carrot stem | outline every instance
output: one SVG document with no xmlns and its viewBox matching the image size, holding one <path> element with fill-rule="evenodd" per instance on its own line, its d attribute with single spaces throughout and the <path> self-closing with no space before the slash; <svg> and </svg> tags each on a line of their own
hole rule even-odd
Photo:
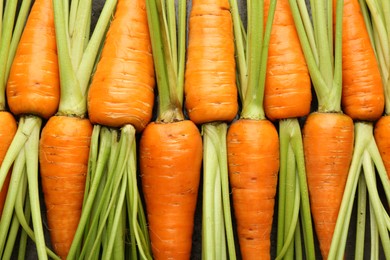
<svg viewBox="0 0 390 260">
<path fill-rule="evenodd" d="M 229 259 L 236 259 L 234 240 L 231 216 L 227 162 L 226 141 L 227 127 L 227 123 L 208 123 L 202 125 L 203 138 L 204 142 L 204 180 L 203 203 L 203 216 L 202 239 L 203 257 L 206 259 L 221 259 L 226 253 L 226 244 L 228 249 Z"/>
<path fill-rule="evenodd" d="M 184 60 L 183 62 L 184 54 L 178 56 L 183 60 L 173 63 L 171 54 L 172 50 L 172 46 L 169 46 L 171 41 L 167 39 L 171 30 L 177 30 L 164 25 L 163 19 L 166 9 L 165 5 L 161 4 L 161 1 L 151 0 L 147 0 L 146 4 L 148 16 L 148 21 L 152 46 L 156 73 L 158 90 L 159 94 L 158 97 L 159 101 L 158 104 L 159 108 L 157 114 L 157 121 L 164 122 L 170 122 L 184 119 L 182 111 L 182 105 L 179 100 L 178 93 L 182 93 L 183 90 L 178 91 L 178 82 L 182 82 L 183 79 L 178 79 L 177 68 L 174 67 L 174 64 L 179 64 L 184 67 Z M 179 16 L 182 21 L 186 11 L 184 7 L 186 1 L 182 1 Z M 182 32 L 178 35 L 182 38 L 186 35 Z M 179 39 L 182 47 L 184 39 Z M 175 56 L 177 60 L 177 55 L 175 52 Z M 180 30 L 184 30 L 182 26 Z M 184 72 L 180 75 L 183 76 Z M 171 1 L 169 4 L 173 4 Z"/>
<path fill-rule="evenodd" d="M 365 234 L 366 212 L 367 199 L 366 184 L 364 179 L 361 175 L 358 183 L 357 208 L 356 234 L 355 258 L 356 259 L 363 259 L 364 252 Z"/>
<path fill-rule="evenodd" d="M 21 232 L 19 243 L 19 247 L 18 258 L 20 260 L 26 259 L 25 254 L 26 256 L 27 249 L 26 251 L 27 246 L 27 242 L 28 236 L 27 232 L 23 229 Z M 31 217 L 31 209 L 29 199 L 29 197 L 27 196 L 25 204 L 25 212 L 24 214 L 28 222 L 26 223 L 28 224 Z M 49 255 L 53 258 L 54 258 L 58 257 L 53 253 L 54 254 L 50 254 L 48 251 Z M 19 225 L 19 220 L 18 223 Z"/>
<path fill-rule="evenodd" d="M 12 254 L 14 250 L 15 243 L 18 233 L 19 227 L 19 223 L 17 217 L 14 215 L 13 215 L 11 223 L 9 230 L 9 234 L 7 238 L 7 243 L 4 251 L 3 258 L 4 259 L 12 259 Z M 19 246 L 19 252 L 17 253 L 22 253 L 23 249 L 25 253 L 25 248 L 20 248 Z"/>
<path fill-rule="evenodd" d="M 7 1 L 4 12 L 4 17 L 2 17 L 2 25 L 0 43 L 0 110 L 5 110 L 6 106 L 5 92 L 5 88 L 7 79 L 5 75 L 9 49 L 12 37 L 12 33 L 14 25 L 15 15 L 16 15 L 17 1 Z"/>
<path fill-rule="evenodd" d="M 379 238 L 378 229 L 371 202 L 369 202 L 370 212 L 370 225 L 371 249 L 371 259 L 379 259 Z"/>
</svg>

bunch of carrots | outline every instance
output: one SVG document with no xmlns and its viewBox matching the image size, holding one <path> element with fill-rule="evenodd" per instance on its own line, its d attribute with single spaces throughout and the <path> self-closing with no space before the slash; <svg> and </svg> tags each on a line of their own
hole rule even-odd
<svg viewBox="0 0 390 260">
<path fill-rule="evenodd" d="M 388 0 L 263 0 L 259 1 L 215 0 L 170 1 L 158 0 L 105 0 L 96 22 L 92 21 L 92 6 L 103 0 L 0 0 L 0 259 L 26 258 L 28 238 L 35 243 L 38 259 L 191 259 L 342 259 L 352 257 L 390 258 L 390 161 L 389 157 L 390 69 L 390 4 Z M 357 211 L 355 241 L 350 240 L 352 212 Z M 347 242 L 354 246 L 354 252 L 345 250 Z M 202 227 L 201 234 L 194 231 L 199 222 Z M 202 247 L 194 248 L 194 241 L 200 241 Z M 367 229 L 371 240 L 365 241 Z"/>
</svg>

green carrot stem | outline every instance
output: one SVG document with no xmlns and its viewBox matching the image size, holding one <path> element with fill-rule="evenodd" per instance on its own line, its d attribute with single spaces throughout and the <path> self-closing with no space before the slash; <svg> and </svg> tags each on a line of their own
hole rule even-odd
<svg viewBox="0 0 390 260">
<path fill-rule="evenodd" d="M 179 101 L 180 106 L 182 106 L 183 102 L 184 84 L 185 64 L 186 50 L 186 36 L 187 30 L 186 12 L 187 6 L 186 1 L 179 1 L 178 6 L 178 23 L 177 21 L 178 27 L 177 29 L 178 33 L 178 59 L 177 90 L 176 90 Z"/>
<path fill-rule="evenodd" d="M 177 70 L 173 68 L 174 64 L 170 55 L 171 46 L 166 46 L 170 44 L 167 38 L 169 34 L 169 30 L 163 23 L 163 10 L 165 13 L 165 7 L 161 1 L 152 0 L 146 2 L 149 28 L 150 34 L 155 66 L 159 96 L 157 121 L 167 122 L 171 122 L 175 120 L 180 120 L 184 119 L 182 108 L 177 95 Z M 178 9 L 184 14 L 180 14 L 180 18 L 185 14 L 185 9 L 183 8 Z M 184 37 L 183 32 L 179 36 Z M 182 42 L 183 38 L 178 40 Z M 158 6 L 160 6 L 160 11 L 158 7 Z"/>
<path fill-rule="evenodd" d="M 13 215 L 11 223 L 9 230 L 9 234 L 7 238 L 7 241 L 4 252 L 2 256 L 2 259 L 10 259 L 13 257 L 11 257 L 14 250 L 15 243 L 17 236 L 19 228 L 19 222 L 16 216 L 17 215 Z M 19 254 L 22 253 L 23 249 L 25 252 L 25 248 L 23 248 L 19 247 Z"/>
<path fill-rule="evenodd" d="M 19 245 L 18 259 L 21 260 L 27 258 L 25 257 L 27 250 L 26 251 L 27 246 L 28 233 L 24 230 L 23 229 L 20 236 Z M 31 217 L 31 211 L 30 202 L 28 196 L 26 197 L 25 208 L 25 212 L 24 214 L 26 218 L 27 222 L 28 225 Z M 50 253 L 49 255 L 52 257 Z"/>
<path fill-rule="evenodd" d="M 27 171 L 28 185 L 29 194 L 31 205 L 32 220 L 36 239 L 36 243 L 37 251 L 39 259 L 47 259 L 47 255 L 45 247 L 46 243 L 45 242 L 44 234 L 42 225 L 42 221 L 39 196 L 38 171 L 38 153 L 40 130 L 42 121 L 39 117 L 35 117 L 36 122 L 37 121 L 36 125 L 28 139 L 25 144 L 26 167 Z"/>
<path fill-rule="evenodd" d="M 92 141 L 98 141 L 100 138 L 100 143 L 97 162 L 96 169 L 93 174 L 93 179 L 89 189 L 88 195 L 83 206 L 83 209 L 75 235 L 71 246 L 68 255 L 69 259 L 75 258 L 78 250 L 77 250 L 80 246 L 86 224 L 90 216 L 90 214 L 98 189 L 99 185 L 105 169 L 108 159 L 110 151 L 112 144 L 110 131 L 106 128 L 102 128 L 100 132 L 100 136 L 98 139 L 95 135 Z M 92 150 L 97 149 L 97 143 L 91 143 Z M 97 135 L 97 132 L 100 127 L 95 126 L 96 132 L 94 128 L 94 134 Z M 94 157 L 96 153 L 91 153 L 90 156 Z"/>
<path fill-rule="evenodd" d="M 291 223 L 290 227 L 286 233 L 284 245 L 279 254 L 276 258 L 276 260 L 283 258 L 288 251 L 292 245 L 291 243 L 292 243 L 294 236 L 296 232 L 296 226 L 298 221 L 299 211 L 300 198 L 299 189 L 295 189 L 293 206 L 293 210 L 291 218 Z M 295 181 L 295 185 L 299 186 L 298 179 L 296 176 Z M 292 257 L 291 255 L 290 258 Z"/>
<path fill-rule="evenodd" d="M 302 248 L 303 243 L 301 233 L 302 233 L 301 229 L 302 229 L 299 221 L 298 220 L 295 232 L 294 240 L 295 250 L 295 259 L 304 259 L 304 256 Z M 307 259 L 310 259 L 308 256 Z"/>
<path fill-rule="evenodd" d="M 226 141 L 227 127 L 227 123 L 209 123 L 202 125 L 204 144 L 204 192 L 203 207 L 204 211 L 203 218 L 203 222 L 206 226 L 203 227 L 204 234 L 203 235 L 204 242 L 202 245 L 206 258 L 214 259 L 209 254 L 211 250 L 215 250 L 215 257 L 218 257 L 218 253 L 222 252 L 222 257 L 225 252 L 225 242 L 227 245 L 229 259 L 235 259 L 236 257 L 231 216 L 230 198 L 227 163 Z M 218 240 L 215 235 L 221 235 Z"/>
<path fill-rule="evenodd" d="M 390 240 L 389 233 L 386 227 L 384 217 L 383 218 L 381 203 L 376 185 L 375 174 L 374 168 L 370 154 L 368 152 L 364 152 L 363 163 L 364 174 L 367 185 L 368 192 L 371 204 L 374 211 L 379 233 L 383 247 L 384 253 L 387 259 L 390 259 Z"/>
<path fill-rule="evenodd" d="M 2 214 L 0 224 L 0 255 L 4 255 L 3 254 L 4 247 L 6 243 L 8 233 L 9 225 L 13 216 L 15 202 L 20 185 L 20 180 L 24 170 L 25 162 L 25 157 L 24 150 L 23 148 L 17 157 L 13 166 L 13 170 L 11 176 L 9 187 Z"/>
<path fill-rule="evenodd" d="M 6 106 L 5 91 L 5 87 L 7 79 L 5 74 L 9 49 L 11 41 L 15 18 L 16 15 L 17 1 L 7 1 L 4 12 L 4 16 L 2 22 L 2 28 L 0 42 L 0 110 L 5 110 Z"/>
<path fill-rule="evenodd" d="M 371 244 L 370 248 L 371 254 L 371 259 L 379 259 L 379 239 L 378 228 L 375 217 L 371 202 L 369 202 L 370 214 L 370 232 Z"/>
<path fill-rule="evenodd" d="M 364 254 L 365 230 L 366 216 L 367 194 L 365 181 L 363 177 L 364 176 L 360 176 L 358 185 L 357 206 L 357 217 L 356 228 L 355 259 L 363 259 Z"/>
</svg>

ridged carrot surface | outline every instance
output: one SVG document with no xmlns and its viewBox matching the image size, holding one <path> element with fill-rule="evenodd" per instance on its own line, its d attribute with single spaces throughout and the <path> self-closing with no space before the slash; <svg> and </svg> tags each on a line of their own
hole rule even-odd
<svg viewBox="0 0 390 260">
<path fill-rule="evenodd" d="M 390 180 L 390 153 L 387 151 L 390 151 L 390 140 L 389 136 L 390 130 L 390 117 L 388 116 L 382 116 L 376 123 L 374 131 L 375 140 L 382 158 L 384 164 L 388 175 Z"/>
<path fill-rule="evenodd" d="M 57 112 L 60 97 L 59 78 L 57 54 L 52 1 L 48 0 L 36 0 L 32 8 L 17 49 L 8 80 L 6 90 L 8 104 L 12 113 L 17 115 L 26 114 L 32 114 L 46 119 Z"/>
<path fill-rule="evenodd" d="M 192 7 L 189 19 L 189 29 L 186 70 L 185 75 L 185 89 L 186 109 L 191 120 L 197 124 L 201 124 L 216 121 L 231 121 L 236 115 L 238 110 L 236 80 L 236 72 L 234 54 L 234 48 L 233 27 L 229 4 L 227 0 L 211 1 L 213 0 L 193 0 Z"/>
<path fill-rule="evenodd" d="M 150 123 L 144 131 L 140 143 L 140 165 L 143 193 L 145 198 L 153 255 L 155 259 L 190 259 L 191 254 L 195 207 L 197 202 L 198 191 L 202 158 L 202 140 L 198 129 L 193 122 L 187 120 L 171 123 Z"/>
<path fill-rule="evenodd" d="M 92 125 L 88 119 L 81 119 L 76 117 L 60 116 L 52 116 L 42 131 L 40 143 L 40 160 L 42 187 L 44 195 L 51 241 L 54 251 L 63 259 L 65 259 L 73 239 L 80 217 L 83 200 L 88 163 L 89 148 L 92 131 Z"/>
<path fill-rule="evenodd" d="M 234 211 L 237 223 L 237 232 L 239 240 L 241 252 L 243 259 L 270 259 L 271 253 L 271 231 L 273 219 L 277 180 L 277 176 L 279 168 L 279 141 L 277 132 L 273 124 L 267 120 L 260 120 L 240 119 L 232 124 L 229 129 L 227 139 L 229 175 L 233 201 Z M 266 136 L 266 138 L 258 138 L 258 136 Z"/>
<path fill-rule="evenodd" d="M 4 157 L 7 152 L 10 145 L 13 139 L 17 129 L 17 125 L 15 120 L 12 114 L 8 112 L 4 111 L 0 111 L 0 165 L 2 164 Z M 8 189 L 10 178 L 10 173 L 9 173 L 6 179 L 0 192 L 0 217 L 1 217 L 6 197 Z"/>
<path fill-rule="evenodd" d="M 115 17 L 111 24 L 106 37 L 104 48 L 90 87 L 88 98 L 88 107 L 89 117 L 92 123 L 114 127 L 118 127 L 128 124 L 132 124 L 138 131 L 142 131 L 150 120 L 152 116 L 155 80 L 151 45 L 146 13 L 145 1 L 138 0 L 134 1 L 119 1 L 116 10 Z"/>
<path fill-rule="evenodd" d="M 271 120 L 305 116 L 310 112 L 310 108 L 312 96 L 311 91 L 311 83 L 309 73 L 296 30 L 289 4 L 287 0 L 278 0 L 276 7 L 275 14 L 272 26 L 267 66 L 264 100 L 264 107 L 266 115 Z M 268 14 L 270 0 L 264 1 L 264 13 Z M 268 16 L 265 15 L 265 23 Z"/>
<path fill-rule="evenodd" d="M 303 140 L 305 155 L 305 159 L 311 207 L 314 223 L 320 246 L 322 256 L 326 260 L 328 254 L 346 182 L 352 157 L 354 137 L 354 127 L 352 119 L 348 116 L 340 113 L 320 113 L 316 112 L 309 115 L 303 129 Z"/>
<path fill-rule="evenodd" d="M 384 95 L 380 72 L 378 65 L 370 40 L 360 8 L 358 0 L 345 0 L 344 3 L 342 47 L 343 56 L 342 58 L 343 76 L 342 103 L 343 111 L 355 120 L 375 121 L 382 115 L 384 108 Z"/>
</svg>

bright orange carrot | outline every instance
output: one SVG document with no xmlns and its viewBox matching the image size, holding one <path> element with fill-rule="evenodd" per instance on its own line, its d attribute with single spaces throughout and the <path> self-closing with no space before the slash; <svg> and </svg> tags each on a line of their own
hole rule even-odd
<svg viewBox="0 0 390 260">
<path fill-rule="evenodd" d="M 157 121 L 149 124 L 142 133 L 140 144 L 140 169 L 142 184 L 142 188 L 145 199 L 153 257 L 155 259 L 189 259 L 191 254 L 195 212 L 200 176 L 202 157 L 202 141 L 199 130 L 191 120 L 185 120 L 182 111 L 185 56 L 186 1 L 179 1 L 177 15 L 174 1 L 168 2 L 164 5 L 162 10 L 158 8 L 160 1 L 146 1 L 149 28 L 153 50 L 153 56 L 156 70 L 159 95 Z M 163 12 L 167 15 L 168 24 L 161 23 Z"/>
<path fill-rule="evenodd" d="M 91 84 L 88 96 L 88 109 L 89 117 L 92 123 L 116 127 L 120 127 L 126 124 L 132 124 L 139 131 L 143 130 L 152 117 L 152 113 L 154 98 L 154 78 L 153 61 L 145 7 L 145 1 L 119 1 L 113 22 L 111 23 L 102 54 Z"/>
<path fill-rule="evenodd" d="M 55 116 L 50 118 L 43 130 L 40 142 L 40 160 L 42 184 L 52 245 L 55 251 L 61 258 L 65 259 L 73 238 L 79 220 L 84 193 L 85 185 L 85 177 L 87 170 L 87 164 L 89 151 L 90 139 L 92 132 L 92 126 L 89 120 L 75 117 L 59 116 Z"/>
<path fill-rule="evenodd" d="M 379 119 L 383 112 L 384 108 L 384 95 L 380 72 L 376 58 L 370 40 L 360 8 L 358 0 L 345 0 L 344 3 L 342 49 L 343 57 L 342 61 L 343 75 L 342 106 L 345 113 L 350 116 L 355 120 L 372 121 Z"/>
<path fill-rule="evenodd" d="M 243 259 L 270 259 L 270 254 L 271 242 L 270 238 L 272 225 L 277 181 L 277 176 L 279 168 L 279 143 L 277 131 L 270 121 L 266 120 L 256 120 L 242 119 L 235 122 L 230 126 L 227 137 L 228 141 L 229 173 L 230 183 L 232 187 L 234 212 L 237 220 L 237 229 L 240 245 L 241 252 Z M 257 136 L 267 136 L 267 138 L 258 139 Z"/>
<path fill-rule="evenodd" d="M 194 220 L 194 215 L 198 192 L 200 177 L 200 170 L 202 159 L 202 141 L 197 128 L 191 121 L 185 120 L 179 122 L 167 124 L 155 123 L 151 123 L 145 130 L 142 136 L 140 143 L 141 148 L 140 152 L 142 185 L 146 203 L 149 226 L 153 252 L 155 259 L 189 259 L 191 251 Z"/>
<path fill-rule="evenodd" d="M 99 28 L 95 28 L 91 35 L 89 30 L 91 6 L 87 1 L 71 1 L 70 6 L 63 6 L 64 1 L 52 1 L 48 0 L 54 11 L 54 20 L 56 43 L 60 76 L 60 86 L 61 98 L 57 113 L 48 120 L 42 131 L 39 147 L 39 158 L 43 189 L 51 240 L 55 251 L 62 259 L 66 257 L 79 221 L 80 213 L 83 201 L 88 164 L 89 149 L 92 132 L 92 125 L 86 117 L 87 106 L 86 92 L 99 48 L 102 43 L 107 27 L 117 1 L 106 1 L 98 20 Z M 65 23 L 65 17 L 70 18 Z"/>
<path fill-rule="evenodd" d="M 39 0 L 34 4 L 32 9 L 17 50 L 11 69 L 9 78 L 7 84 L 7 99 L 10 109 L 14 114 L 19 115 L 27 114 L 34 115 L 47 119 L 57 112 L 60 96 L 58 69 L 57 52 L 55 36 L 53 10 L 51 1 L 43 0 Z"/>
<path fill-rule="evenodd" d="M 320 245 L 322 256 L 326 259 L 328 254 L 336 221 L 344 190 L 353 153 L 354 129 L 352 119 L 348 116 L 338 113 L 312 113 L 307 119 L 303 129 L 303 139 L 306 163 L 308 183 L 310 195 L 312 215 L 314 219 L 315 229 L 317 233 Z"/>
<path fill-rule="evenodd" d="M 189 22 L 189 41 L 187 51 L 187 62 L 185 74 L 185 96 L 186 100 L 185 105 L 191 120 L 197 124 L 201 124 L 216 121 L 231 121 L 236 115 L 238 110 L 234 52 L 234 45 L 231 15 L 229 9 L 229 4 L 227 0 L 220 1 L 210 0 L 196 0 L 192 2 L 192 7 Z"/>
<path fill-rule="evenodd" d="M 17 125 L 15 120 L 12 114 L 8 112 L 4 111 L 0 111 L 0 123 L 1 121 L 0 128 L 0 166 L 6 153 L 10 145 L 15 134 L 17 129 Z M 0 217 L 2 214 L 3 208 L 7 193 L 10 179 L 10 174 L 8 174 L 6 179 L 0 192 Z"/>
<path fill-rule="evenodd" d="M 311 93 L 311 83 L 305 59 L 304 58 L 289 5 L 287 0 L 282 0 L 277 3 L 275 18 L 272 27 L 268 57 L 264 98 L 264 105 L 266 116 L 271 120 L 305 116 L 309 114 L 312 96 Z M 265 22 L 266 21 L 270 0 L 264 1 Z"/>
</svg>

